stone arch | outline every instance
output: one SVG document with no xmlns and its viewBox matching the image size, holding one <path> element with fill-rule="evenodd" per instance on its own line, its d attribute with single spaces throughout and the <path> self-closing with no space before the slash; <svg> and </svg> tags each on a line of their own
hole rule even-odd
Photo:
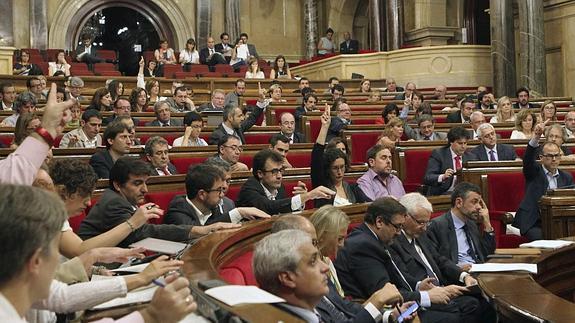
<svg viewBox="0 0 575 323">
<path fill-rule="evenodd" d="M 60 3 L 52 20 L 48 36 L 48 48 L 60 48 L 73 50 L 75 47 L 75 42 L 79 37 L 80 30 L 93 12 L 109 7 L 117 6 L 130 8 L 139 12 L 151 21 L 155 27 L 160 37 L 165 37 L 173 47 L 178 48 L 185 43 L 188 38 L 194 36 L 194 34 L 192 26 L 194 22 L 187 18 L 182 11 L 175 0 L 142 0 L 138 1 L 122 0 L 63 0 Z"/>
</svg>

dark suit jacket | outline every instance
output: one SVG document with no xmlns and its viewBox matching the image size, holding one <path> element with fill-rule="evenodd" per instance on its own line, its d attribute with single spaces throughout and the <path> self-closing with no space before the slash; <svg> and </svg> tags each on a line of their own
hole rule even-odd
<svg viewBox="0 0 575 323">
<path fill-rule="evenodd" d="M 446 122 L 449 123 L 462 123 L 461 118 L 461 112 L 460 110 L 449 114 L 446 119 Z"/>
<path fill-rule="evenodd" d="M 342 119 L 338 117 L 332 117 L 331 123 L 329 127 L 326 139 L 326 142 L 329 142 L 332 138 L 340 136 L 340 132 L 347 127 L 347 124 L 342 121 Z M 352 124 L 350 119 L 348 124 Z"/>
<path fill-rule="evenodd" d="M 497 156 L 498 156 L 498 160 L 502 161 L 507 160 L 514 160 L 518 157 L 513 146 L 505 144 L 499 144 L 499 142 L 496 146 Z M 473 148 L 470 152 L 480 161 L 489 161 L 489 158 L 485 149 L 485 144 L 481 144 Z"/>
<path fill-rule="evenodd" d="M 96 173 L 99 179 L 109 179 L 109 173 L 114 164 L 112 157 L 107 149 L 103 150 L 99 150 L 91 157 L 89 162 L 92 167 Z"/>
<path fill-rule="evenodd" d="M 451 211 L 433 219 L 427 231 L 427 235 L 432 242 L 437 252 L 441 255 L 446 257 L 455 263 L 458 263 L 458 247 L 456 233 Z M 482 232 L 481 234 L 477 225 L 472 221 L 467 220 L 466 223 L 468 227 L 472 242 L 475 248 L 480 262 L 485 262 L 487 259 L 487 255 L 494 253 L 496 244 L 494 235 L 489 234 Z"/>
<path fill-rule="evenodd" d="M 183 126 L 183 124 L 182 120 L 174 118 L 170 118 L 169 125 L 172 126 Z M 146 122 L 146 126 L 161 126 L 160 120 L 156 119 L 152 121 L 147 123 Z"/>
<path fill-rule="evenodd" d="M 168 167 L 168 171 L 173 175 L 178 174 L 176 167 L 170 162 L 169 162 L 167 166 Z M 154 166 L 150 164 L 150 168 L 152 168 L 152 176 L 158 176 L 159 174 Z"/>
<path fill-rule="evenodd" d="M 302 133 L 298 132 L 294 132 L 293 135 L 293 143 L 305 143 L 305 137 Z M 285 136 L 281 131 L 280 134 Z"/>
<path fill-rule="evenodd" d="M 105 126 L 106 126 L 115 120 L 117 116 L 114 114 L 107 117 L 102 120 L 102 125 Z M 139 121 L 137 118 L 133 118 L 133 117 L 131 118 L 133 122 L 135 127 L 138 127 L 139 123 Z"/>
<path fill-rule="evenodd" d="M 545 193 L 549 185 L 549 183 L 543 169 L 542 165 L 536 162 L 537 148 L 527 145 L 523 160 L 523 174 L 525 178 L 525 194 L 514 219 L 513 225 L 520 229 L 521 234 L 525 233 L 534 226 L 535 226 L 540 218 L 540 213 L 538 204 L 539 200 Z M 570 173 L 559 170 L 559 176 L 557 180 L 557 188 L 573 185 L 573 179 Z"/>
<path fill-rule="evenodd" d="M 214 55 L 208 60 L 208 59 L 210 55 L 209 50 L 206 46 L 206 48 L 202 48 L 199 52 L 199 58 L 200 64 L 209 65 L 223 64 L 227 63 L 223 55 L 218 54 Z M 215 53 L 219 53 L 215 48 L 214 46 Z"/>
<path fill-rule="evenodd" d="M 359 50 L 359 42 L 356 40 L 350 39 L 349 44 L 349 46 L 346 41 L 343 41 L 340 45 L 340 53 L 343 54 L 357 54 Z"/>
<path fill-rule="evenodd" d="M 78 235 L 85 240 L 93 237 L 110 230 L 130 218 L 135 212 L 135 207 L 119 194 L 112 190 L 106 189 L 98 202 L 91 209 L 89 213 L 83 221 L 80 226 Z M 118 244 L 119 247 L 127 247 L 131 244 L 149 237 L 175 241 L 184 241 L 189 240 L 189 233 L 192 226 L 186 225 L 150 224 L 146 223 L 126 237 L 123 241 Z"/>
<path fill-rule="evenodd" d="M 539 108 L 539 106 L 537 105 L 531 104 L 533 103 L 528 103 L 528 108 L 530 109 Z M 513 104 L 513 108 L 518 109 L 520 109 L 519 103 L 517 102 Z"/>
<path fill-rule="evenodd" d="M 245 139 L 244 132 L 248 131 L 257 121 L 257 120 L 262 113 L 263 109 L 256 107 L 250 115 L 240 124 L 240 128 L 235 129 L 237 136 L 241 139 L 242 145 L 246 143 Z M 220 138 L 221 138 L 227 134 L 221 123 L 212 133 L 208 141 L 208 144 L 213 145 L 217 145 Z"/>
<path fill-rule="evenodd" d="M 210 102 L 207 102 L 202 104 L 197 108 L 196 112 L 208 111 L 223 111 L 223 108 L 220 109 L 213 106 L 214 105 Z"/>
<path fill-rule="evenodd" d="M 360 323 L 375 322 L 372 316 L 360 304 L 349 301 L 341 297 L 338 293 L 335 287 L 331 281 L 328 281 L 329 292 L 326 296 L 333 305 L 338 310 L 346 316 L 347 320 L 343 321 L 342 320 L 338 321 L 339 317 L 335 315 L 330 307 L 322 300 L 316 307 L 316 309 L 319 313 L 323 322 L 330 323 L 328 322 L 341 323 L 339 322 L 348 323 Z"/>
<path fill-rule="evenodd" d="M 399 267 L 408 283 L 406 284 L 393 267 L 390 259 L 386 253 L 387 246 L 374 235 L 364 222 L 354 230 L 347 238 L 344 245 L 339 251 L 334 264 L 337 271 L 340 283 L 346 294 L 354 298 L 367 299 L 375 292 L 380 289 L 388 282 L 394 283 L 402 295 L 405 301 L 415 300 L 420 301 L 420 293 L 412 291 L 417 281 L 406 272 Z M 401 262 L 395 264 L 401 267 Z"/>
<path fill-rule="evenodd" d="M 236 206 L 241 207 L 255 207 L 271 215 L 274 215 L 282 213 L 292 213 L 291 204 L 291 197 L 287 197 L 283 184 L 278 190 L 278 193 L 275 200 L 269 200 L 266 195 L 264 189 L 259 181 L 255 177 L 251 177 L 242 185 L 236 201 Z"/>
<path fill-rule="evenodd" d="M 424 136 L 420 133 L 419 129 L 414 129 L 406 123 L 404 123 L 404 131 L 406 135 L 409 139 L 420 140 L 424 140 Z M 443 132 L 434 132 L 434 140 L 446 140 L 447 138 L 447 134 Z"/>
<path fill-rule="evenodd" d="M 169 205 L 166 215 L 164 219 L 164 223 L 169 224 L 179 224 L 192 225 L 196 226 L 201 225 L 198 215 L 192 206 L 186 201 L 186 195 L 178 195 L 173 198 Z M 212 212 L 212 214 L 206 221 L 205 225 L 209 225 L 218 222 L 231 222 L 229 215 L 229 211 L 222 214 L 217 206 Z"/>
<path fill-rule="evenodd" d="M 460 284 L 459 277 L 462 271 L 455 263 L 446 257 L 437 253 L 431 241 L 430 241 L 425 234 L 415 240 L 425 256 L 441 285 Z M 401 234 L 394 239 L 394 243 L 390 247 L 390 251 L 395 261 L 401 262 L 412 276 L 419 281 L 427 278 L 426 266 L 415 249 L 408 241 L 404 234 Z"/>
<path fill-rule="evenodd" d="M 76 49 L 76 56 L 77 56 L 85 51 L 85 47 L 83 43 L 81 44 L 79 44 Z M 92 45 L 88 54 L 92 56 L 97 56 L 98 49 L 96 46 Z"/>
<path fill-rule="evenodd" d="M 248 47 L 249 55 L 254 57 L 259 58 L 259 56 L 256 49 L 255 45 L 251 44 L 248 43 L 247 45 Z"/>
<path fill-rule="evenodd" d="M 438 182 L 438 177 L 442 174 L 449 168 L 453 169 L 453 163 L 449 146 L 433 150 L 429 159 L 424 179 L 424 184 L 428 186 L 428 195 L 440 195 L 445 194 L 451 185 L 454 177 L 453 176 L 443 182 Z M 466 152 L 462 158 L 462 165 L 469 160 L 476 160 L 476 157 L 472 154 Z"/>
</svg>

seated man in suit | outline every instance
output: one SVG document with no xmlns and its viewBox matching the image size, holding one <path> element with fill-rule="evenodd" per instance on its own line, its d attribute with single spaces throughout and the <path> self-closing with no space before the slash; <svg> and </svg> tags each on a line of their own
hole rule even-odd
<svg viewBox="0 0 575 323">
<path fill-rule="evenodd" d="M 123 98 L 118 98 L 113 105 L 113 110 L 114 114 L 110 116 L 103 119 L 101 125 L 106 126 L 113 122 L 119 117 L 123 116 L 130 117 L 133 121 L 134 125 L 137 126 L 139 122 L 139 120 L 135 118 L 131 117 L 131 107 L 130 103 L 127 99 Z"/>
<path fill-rule="evenodd" d="M 486 123 L 486 119 L 484 115 L 481 111 L 473 111 L 470 116 L 469 119 L 471 126 L 472 130 L 468 131 L 469 135 L 469 139 L 479 139 L 478 130 L 479 126 L 485 123 Z"/>
<path fill-rule="evenodd" d="M 289 213 L 302 210 L 308 200 L 319 199 L 329 199 L 336 193 L 327 188 L 320 186 L 308 192 L 304 183 L 300 182 L 293 190 L 294 197 L 287 197 L 285 189 L 282 183 L 282 176 L 285 169 L 283 167 L 283 156 L 275 151 L 268 149 L 260 151 L 253 156 L 253 167 L 252 171 L 253 175 L 242 186 L 236 202 L 236 206 L 253 206 L 269 214 L 274 215 L 282 213 Z"/>
<path fill-rule="evenodd" d="M 497 136 L 494 127 L 489 123 L 484 123 L 479 126 L 477 130 L 481 144 L 470 151 L 479 161 L 493 161 L 516 160 L 518 159 L 517 155 L 513 146 L 504 144 L 497 144 Z"/>
<path fill-rule="evenodd" d="M 343 85 L 338 83 L 339 84 L 336 84 L 332 87 L 330 92 L 332 99 L 333 102 L 335 103 L 338 99 L 342 98 L 345 92 L 345 89 Z"/>
<path fill-rule="evenodd" d="M 570 111 L 565 115 L 564 124 L 564 128 L 568 138 L 570 139 L 575 138 L 575 111 Z"/>
<path fill-rule="evenodd" d="M 211 133 L 208 143 L 211 145 L 217 144 L 222 137 L 227 134 L 237 136 L 240 140 L 242 144 L 246 144 L 244 133 L 256 124 L 257 120 L 269 103 L 266 101 L 258 101 L 252 113 L 246 118 L 241 107 L 232 104 L 224 106 L 223 113 L 223 122 Z M 262 99 L 265 99 L 264 89 L 260 94 Z"/>
<path fill-rule="evenodd" d="M 149 138 L 145 145 L 144 152 L 147 160 L 150 164 L 152 169 L 151 176 L 164 176 L 173 175 L 177 174 L 177 170 L 175 166 L 170 162 L 169 155 L 169 146 L 167 141 L 162 137 L 158 136 L 154 136 Z"/>
<path fill-rule="evenodd" d="M 178 225 L 183 224 L 197 226 L 196 230 L 203 234 L 207 234 L 216 230 L 234 228 L 239 227 L 240 222 L 244 219 L 269 218 L 269 215 L 255 208 L 235 208 L 223 214 L 220 210 L 219 205 L 227 189 L 227 184 L 225 181 L 225 173 L 217 167 L 204 164 L 199 164 L 189 168 L 187 173 L 185 182 L 186 188 L 186 195 L 179 195 L 174 197 L 170 203 L 164 223 Z"/>
<path fill-rule="evenodd" d="M 539 123 L 535 127 L 532 139 L 529 142 L 523 158 L 523 172 L 526 184 L 524 197 L 520 204 L 513 222 L 513 226 L 519 228 L 522 236 L 527 237 L 530 241 L 543 239 L 541 224 L 540 212 L 538 202 L 548 189 L 554 189 L 573 185 L 573 179 L 570 173 L 559 169 L 561 157 L 561 150 L 557 144 L 549 141 L 544 143 L 539 155 L 542 163 L 537 163 L 536 159 L 540 138 L 548 121 L 544 123 Z"/>
<path fill-rule="evenodd" d="M 401 234 L 395 237 L 394 242 L 390 247 L 392 256 L 397 262 L 401 262 L 412 276 L 422 284 L 432 284 L 438 286 L 445 286 L 450 284 L 470 286 L 478 284 L 476 280 L 466 272 L 461 269 L 457 264 L 446 257 L 437 253 L 432 243 L 426 235 L 426 230 L 430 222 L 430 217 L 433 211 L 431 203 L 422 195 L 418 193 L 408 193 L 398 200 L 406 209 L 407 215 Z M 495 322 L 495 312 L 482 297 L 477 299 L 470 296 L 460 296 L 451 301 L 457 305 L 468 304 L 480 305 L 471 307 L 467 306 L 461 308 L 475 308 L 468 312 L 465 321 L 469 320 L 480 322 Z"/>
<path fill-rule="evenodd" d="M 288 138 L 290 144 L 295 143 L 302 143 L 306 142 L 303 134 L 295 131 L 296 126 L 295 119 L 293 114 L 289 112 L 283 112 L 280 118 L 280 134 Z"/>
<path fill-rule="evenodd" d="M 233 172 L 244 171 L 248 171 L 249 169 L 246 164 L 239 161 L 240 156 L 243 150 L 242 144 L 237 136 L 227 134 L 222 137 L 218 143 L 218 152 L 216 156 L 230 164 L 230 170 Z"/>
<path fill-rule="evenodd" d="M 465 182 L 462 182 L 456 186 L 451 196 L 451 210 L 432 220 L 428 230 L 428 235 L 438 253 L 456 263 L 466 271 L 475 263 L 482 263 L 486 261 L 488 255 L 494 253 L 495 249 L 495 234 L 489 218 L 489 212 L 481 196 L 481 191 L 477 185 Z"/>
<path fill-rule="evenodd" d="M 199 106 L 197 110 L 198 112 L 207 111 L 223 111 L 224 107 L 225 99 L 225 92 L 220 89 L 216 89 L 212 91 L 211 102 L 207 102 Z"/>
<path fill-rule="evenodd" d="M 173 91 L 173 98 L 168 98 L 164 101 L 169 104 L 171 112 L 177 113 L 178 112 L 184 112 L 191 111 L 195 110 L 195 106 L 192 100 L 188 96 L 188 91 L 187 87 L 183 86 L 177 86 Z"/>
<path fill-rule="evenodd" d="M 345 300 L 330 291 L 327 273 L 329 266 L 320 260 L 321 256 L 313 243 L 314 239 L 308 232 L 297 229 L 287 229 L 292 225 L 288 222 L 286 228 L 280 231 L 275 232 L 261 240 L 256 246 L 254 253 L 253 264 L 254 275 L 261 288 L 286 300 L 279 307 L 308 322 L 319 322 L 321 317 L 321 322 L 381 322 L 385 323 L 392 322 L 394 317 L 398 317 L 399 313 L 395 310 L 387 310 L 382 314 L 383 305 L 392 305 L 401 301 L 401 296 L 393 285 L 387 284 L 377 296 L 369 299 L 364 307 Z"/>
<path fill-rule="evenodd" d="M 259 59 L 259 56 L 256 49 L 255 45 L 251 44 L 248 43 L 248 34 L 246 33 L 241 33 L 240 36 L 240 38 L 243 44 L 246 44 L 248 49 L 248 59 L 251 55 L 252 56 Z"/>
<path fill-rule="evenodd" d="M 403 123 L 404 127 L 404 132 L 409 139 L 418 140 L 443 140 L 447 139 L 447 134 L 443 132 L 435 132 L 434 129 L 435 124 L 435 120 L 432 116 L 427 114 L 422 114 L 417 120 L 418 128 L 419 129 L 415 130 L 405 122 Z"/>
<path fill-rule="evenodd" d="M 343 37 L 344 35 L 344 40 L 340 45 L 340 53 L 343 54 L 357 54 L 359 50 L 359 42 L 356 40 L 351 39 L 351 36 L 349 32 L 344 32 Z"/>
<path fill-rule="evenodd" d="M 518 100 L 514 105 L 514 108 L 518 109 L 527 108 L 531 109 L 536 108 L 538 107 L 529 102 L 530 94 L 530 92 L 528 88 L 524 87 L 520 87 L 516 92 L 516 96 Z"/>
<path fill-rule="evenodd" d="M 171 112 L 169 104 L 165 101 L 159 101 L 154 104 L 154 112 L 156 119 L 146 124 L 146 126 L 159 126 L 163 127 L 178 126 L 183 126 L 182 120 L 174 118 L 171 118 Z"/>
<path fill-rule="evenodd" d="M 386 88 L 384 92 L 403 92 L 404 90 L 404 88 L 402 87 L 398 87 L 394 78 L 386 78 Z"/>
<path fill-rule="evenodd" d="M 428 190 L 427 195 L 434 195 L 451 194 L 459 176 L 461 176 L 460 171 L 464 162 L 471 160 L 476 160 L 475 156 L 466 152 L 467 147 L 468 135 L 467 131 L 462 127 L 455 127 L 450 129 L 447 135 L 448 141 L 448 145 L 441 148 L 434 149 L 428 161 L 427 167 L 424 178 L 424 184 L 428 186 Z"/>
<path fill-rule="evenodd" d="M 116 160 L 130 153 L 131 140 L 130 137 L 130 130 L 128 126 L 121 122 L 114 122 L 104 130 L 103 140 L 107 149 L 98 151 L 91 157 L 89 162 L 100 179 L 107 179 Z"/>
<path fill-rule="evenodd" d="M 392 196 L 399 199 L 405 194 L 405 190 L 401 181 L 398 177 L 392 174 L 392 155 L 390 149 L 381 145 L 376 145 L 367 150 L 367 159 L 369 170 L 356 181 L 359 187 L 365 194 L 372 201 L 385 196 Z"/>
<path fill-rule="evenodd" d="M 137 207 L 145 202 L 145 195 L 148 191 L 146 183 L 151 173 L 151 168 L 149 164 L 143 161 L 125 157 L 118 159 L 110 171 L 109 188 L 105 190 L 99 201 L 94 205 L 80 226 L 78 234 L 83 240 L 96 236 L 113 228 L 122 223 L 126 222 L 132 230 L 131 234 L 118 244 L 119 247 L 127 247 L 131 244 L 149 237 L 175 241 L 187 241 L 200 235 L 197 231 L 193 230 L 194 226 L 186 225 L 152 224 L 146 223 L 139 227 L 135 227 L 129 220 L 131 216 L 138 212 L 148 219 L 159 218 L 165 211 L 148 204 Z"/>
<path fill-rule="evenodd" d="M 228 64 L 223 54 L 219 52 L 215 49 L 215 40 L 211 36 L 207 38 L 207 46 L 199 51 L 199 58 L 200 64 L 208 65 L 211 68 L 218 64 Z"/>
<path fill-rule="evenodd" d="M 405 88 L 404 93 L 403 93 L 396 95 L 394 99 L 397 100 L 402 100 L 411 99 L 413 92 L 417 89 L 415 83 L 411 82 L 407 82 Z M 396 92 L 400 92 L 399 87 L 397 87 Z M 387 91 L 390 92 L 392 91 Z"/>
<path fill-rule="evenodd" d="M 320 110 L 315 106 L 318 101 L 317 96 L 313 93 L 307 93 L 303 98 L 302 105 L 297 107 L 295 111 L 295 132 L 302 132 L 301 125 L 302 116 L 303 116 L 312 111 L 316 111 Z"/>
<path fill-rule="evenodd" d="M 417 284 L 417 281 L 398 259 L 392 258 L 388 249 L 394 238 L 399 235 L 406 220 L 406 208 L 393 198 L 387 197 L 376 200 L 368 206 L 363 223 L 348 236 L 343 247 L 339 251 L 335 261 L 335 265 L 341 285 L 348 296 L 365 299 L 374 292 L 390 282 L 396 285 L 402 295 L 404 301 L 416 301 L 427 310 L 418 312 L 422 322 L 463 322 L 468 310 L 456 305 L 451 304 L 447 305 L 454 298 L 461 295 L 467 288 L 455 285 L 443 287 L 435 286 L 426 282 Z"/>
<path fill-rule="evenodd" d="M 335 104 L 336 108 L 337 116 L 333 117 L 330 125 L 328 131 L 326 142 L 329 142 L 332 138 L 339 137 L 342 130 L 352 123 L 351 117 L 352 115 L 351 107 L 347 104 L 347 100 L 344 98 L 339 98 Z"/>
<path fill-rule="evenodd" d="M 246 89 L 245 80 L 243 79 L 237 79 L 234 87 L 234 91 L 230 92 L 225 96 L 224 103 L 222 107 L 222 108 L 227 105 L 233 105 L 240 106 L 240 99 L 244 94 Z"/>
<path fill-rule="evenodd" d="M 293 93 L 301 93 L 304 88 L 310 88 L 310 83 L 309 79 L 305 77 L 301 77 L 298 82 L 298 89 L 294 90 Z"/>
<path fill-rule="evenodd" d="M 460 105 L 460 110 L 449 114 L 447 117 L 447 123 L 459 123 L 463 124 L 466 123 L 470 123 L 470 117 L 475 108 L 475 104 L 472 98 L 467 97 L 463 99 Z"/>
<path fill-rule="evenodd" d="M 63 135 L 58 148 L 95 148 L 102 145 L 102 138 L 99 133 L 102 125 L 102 117 L 99 111 L 92 109 L 87 109 L 82 115 L 80 123 L 81 127 L 70 131 Z"/>
<path fill-rule="evenodd" d="M 281 134 L 274 134 L 271 138 L 270 136 L 269 144 L 269 148 L 281 154 L 284 158 L 283 167 L 287 169 L 288 168 L 293 168 L 293 167 L 289 162 L 287 158 L 287 155 L 289 151 L 289 147 L 290 143 L 288 138 Z"/>
<path fill-rule="evenodd" d="M 493 95 L 494 94 L 489 93 L 485 91 L 486 92 L 480 92 L 477 97 L 478 101 L 477 105 L 477 109 L 482 110 L 487 110 L 494 109 L 494 102 L 496 101 Z"/>
<path fill-rule="evenodd" d="M 79 62 L 84 62 L 91 68 L 93 64 L 98 63 L 104 62 L 113 63 L 117 63 L 116 61 L 109 59 L 104 59 L 98 56 L 96 47 L 92 43 L 92 37 L 88 34 L 83 34 L 81 38 L 82 43 L 76 47 L 76 60 Z"/>
</svg>

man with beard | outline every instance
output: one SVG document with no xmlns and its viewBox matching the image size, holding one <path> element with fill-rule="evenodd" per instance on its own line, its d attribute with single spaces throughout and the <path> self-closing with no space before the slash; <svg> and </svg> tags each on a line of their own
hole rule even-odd
<svg viewBox="0 0 575 323">
<path fill-rule="evenodd" d="M 465 182 L 462 182 L 455 186 L 451 198 L 451 209 L 446 213 L 432 220 L 428 232 L 429 237 L 433 242 L 438 253 L 456 263 L 464 270 L 468 270 L 472 264 L 485 262 L 487 259 L 487 255 L 494 253 L 496 244 L 494 230 L 490 223 L 489 212 L 481 196 L 481 190 L 477 185 Z M 482 223 L 482 228 L 477 224 Z"/>
<path fill-rule="evenodd" d="M 367 150 L 367 161 L 370 168 L 366 173 L 359 178 L 357 182 L 360 188 L 365 194 L 369 198 L 373 201 L 379 198 L 387 196 L 392 196 L 398 199 L 402 197 L 405 193 L 405 190 L 401 181 L 398 177 L 392 174 L 392 155 L 390 149 L 381 145 L 376 145 Z"/>
<path fill-rule="evenodd" d="M 527 108 L 532 109 L 537 107 L 529 102 L 530 94 L 529 90 L 525 87 L 520 87 L 516 92 L 516 96 L 518 101 L 514 104 L 514 108 L 519 109 Z"/>
</svg>

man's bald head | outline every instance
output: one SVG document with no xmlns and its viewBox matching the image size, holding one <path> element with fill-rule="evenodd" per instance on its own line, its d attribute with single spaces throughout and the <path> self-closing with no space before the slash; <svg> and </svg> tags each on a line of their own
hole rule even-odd
<svg viewBox="0 0 575 323">
<path fill-rule="evenodd" d="M 271 228 L 271 233 L 275 233 L 284 230 L 289 230 L 294 229 L 303 231 L 310 235 L 313 239 L 317 239 L 317 235 L 314 227 L 312 223 L 305 217 L 298 215 L 285 215 L 278 218 L 273 224 Z"/>
</svg>

